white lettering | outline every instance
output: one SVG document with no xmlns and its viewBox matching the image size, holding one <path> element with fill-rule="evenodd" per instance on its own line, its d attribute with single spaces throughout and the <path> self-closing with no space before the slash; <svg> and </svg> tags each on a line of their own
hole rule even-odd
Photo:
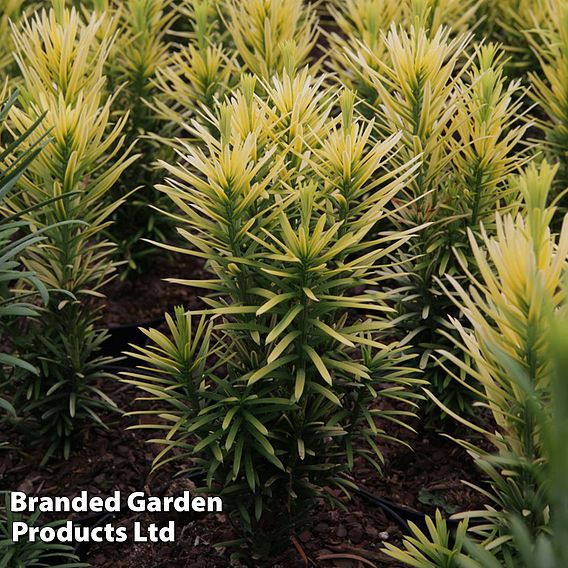
<svg viewBox="0 0 568 568">
<path fill-rule="evenodd" d="M 167 526 L 160 528 L 154 523 L 149 524 L 146 529 L 145 534 L 142 534 L 142 527 L 140 522 L 135 522 L 133 528 L 134 542 L 151 542 L 156 543 L 160 542 L 165 543 L 175 541 L 175 521 L 170 521 Z"/>
<path fill-rule="evenodd" d="M 128 537 L 127 534 L 126 527 L 118 527 L 116 530 L 116 537 L 115 541 L 119 543 L 121 543 L 126 542 Z"/>
<path fill-rule="evenodd" d="M 97 497 L 93 497 L 90 501 L 90 511 L 94 513 L 99 513 L 103 511 L 103 507 L 104 503 L 102 498 L 95 496 Z"/>
<path fill-rule="evenodd" d="M 56 532 L 54 528 L 50 527 L 43 527 L 40 531 L 40 535 L 39 537 L 42 542 L 48 543 L 54 541 L 56 537 Z"/>
<path fill-rule="evenodd" d="M 206 503 L 205 499 L 202 497 L 195 497 L 192 501 L 192 507 L 194 511 L 199 512 L 203 512 L 205 511 Z"/>
<path fill-rule="evenodd" d="M 210 512 L 222 512 L 223 508 L 222 498 L 218 497 L 208 497 L 207 500 L 207 511 Z"/>
<path fill-rule="evenodd" d="M 134 512 L 145 512 L 144 493 L 142 492 L 134 492 L 129 496 L 127 501 L 129 509 Z"/>
<path fill-rule="evenodd" d="M 133 530 L 134 540 L 136 542 L 147 542 L 147 537 L 143 536 L 141 533 L 141 523 L 137 521 L 138 522 L 135 522 L 133 527 L 134 531 Z"/>
<path fill-rule="evenodd" d="M 15 491 L 11 493 L 10 506 L 10 510 L 15 513 L 22 512 L 26 511 L 26 494 L 22 492 Z"/>
<path fill-rule="evenodd" d="M 27 534 L 29 528 L 26 522 L 22 522 L 17 521 L 12 523 L 12 541 L 15 543 L 19 542 L 20 538 L 26 534 Z"/>
<path fill-rule="evenodd" d="M 108 497 L 105 501 L 105 505 L 104 510 L 107 512 L 120 512 L 120 491 L 116 490 L 113 495 L 114 496 Z"/>
</svg>

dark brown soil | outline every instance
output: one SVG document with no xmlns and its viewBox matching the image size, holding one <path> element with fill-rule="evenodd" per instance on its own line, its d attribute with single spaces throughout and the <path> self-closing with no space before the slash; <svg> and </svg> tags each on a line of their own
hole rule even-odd
<svg viewBox="0 0 568 568">
<path fill-rule="evenodd" d="M 138 423 L 136 416 L 107 415 L 109 430 L 86 428 L 78 437 L 72 457 L 67 461 L 54 460 L 44 467 L 38 467 L 43 454 L 33 446 L 34 432 L 15 425 L 0 432 L 0 443 L 9 441 L 9 447 L 0 450 L 0 490 L 22 490 L 29 494 L 74 496 L 84 489 L 93 494 L 109 495 L 115 489 L 127 494 L 137 490 L 158 496 L 174 494 L 183 489 L 192 489 L 190 479 L 175 478 L 176 468 L 169 466 L 152 473 L 151 464 L 157 448 L 144 442 L 150 435 L 147 430 L 127 430 Z M 438 506 L 448 512 L 480 508 L 484 504 L 480 494 L 462 484 L 461 479 L 477 482 L 477 473 L 465 451 L 449 439 L 435 433 L 417 434 L 395 425 L 388 425 L 388 435 L 400 438 L 414 449 L 386 440 L 380 445 L 387 462 L 381 475 L 362 462 L 357 462 L 354 480 L 375 495 L 430 513 Z M 325 501 L 314 506 L 310 529 L 298 534 L 282 557 L 274 559 L 266 565 L 290 568 L 306 566 L 356 568 L 363 566 L 401 566 L 381 553 L 382 541 L 401 542 L 400 528 L 378 508 L 359 496 L 350 501 L 343 500 L 347 511 L 333 510 Z M 229 549 L 215 548 L 213 544 L 237 538 L 225 515 L 197 515 L 176 519 L 176 542 L 171 544 L 92 544 L 81 550 L 84 559 L 97 568 L 196 568 L 240 566 L 238 562 L 231 562 Z M 164 283 L 163 278 L 201 278 L 203 269 L 188 256 L 176 255 L 157 262 L 155 273 L 130 282 L 113 282 L 106 291 L 109 296 L 106 324 L 114 325 L 152 320 L 177 305 L 192 307 L 199 305 L 199 299 L 192 288 Z M 134 402 L 137 394 L 134 388 L 118 381 L 108 380 L 99 386 L 124 410 L 139 408 Z M 112 520 L 114 526 L 130 526 L 136 521 L 163 523 L 170 519 L 167 514 L 150 514 L 142 516 L 129 512 Z"/>
<path fill-rule="evenodd" d="M 382 475 L 364 462 L 357 464 L 356 471 L 356 480 L 362 486 L 368 488 L 375 494 L 383 496 L 394 502 L 432 515 L 437 507 L 449 515 L 459 512 L 475 510 L 483 507 L 484 499 L 480 493 L 461 482 L 466 481 L 475 484 L 480 484 L 480 475 L 471 458 L 463 448 L 441 433 L 427 431 L 420 434 L 392 425 L 388 430 L 389 435 L 401 440 L 404 444 L 387 440 L 381 446 L 386 464 Z M 462 438 L 469 433 L 462 431 L 457 437 Z M 419 424 L 411 420 L 412 425 L 418 428 Z M 483 441 L 475 440 L 482 445 Z"/>
<path fill-rule="evenodd" d="M 41 469 L 38 465 L 43 455 L 30 445 L 34 433 L 11 429 L 0 436 L 11 443 L 11 449 L 0 454 L 0 490 L 22 490 L 29 494 L 75 496 L 83 489 L 92 494 L 107 495 L 118 489 L 125 494 L 135 491 L 145 491 L 150 495 L 163 496 L 194 488 L 191 479 L 175 478 L 175 469 L 171 466 L 151 473 L 151 463 L 157 448 L 146 443 L 147 431 L 126 429 L 138 423 L 134 417 L 109 417 L 109 430 L 89 429 L 83 430 L 70 461 L 54 461 Z M 414 451 L 389 441 L 381 445 L 387 464 L 382 476 L 362 463 L 357 464 L 354 480 L 374 494 L 431 514 L 436 507 L 423 503 L 425 491 L 440 498 L 439 506 L 461 510 L 481 507 L 483 502 L 479 494 L 461 484 L 460 479 L 477 480 L 469 457 L 455 443 L 439 435 L 420 436 L 401 429 L 394 433 L 415 447 Z M 348 511 L 334 510 L 324 501 L 314 507 L 311 528 L 296 536 L 296 541 L 282 557 L 273 560 L 268 566 L 291 568 L 305 566 L 304 553 L 311 566 L 355 568 L 364 565 L 352 557 L 364 558 L 377 566 L 400 566 L 381 553 L 382 541 L 400 543 L 401 529 L 379 509 L 364 499 L 355 496 L 350 502 L 343 499 Z M 197 568 L 240 566 L 230 562 L 230 551 L 212 545 L 237 538 L 224 514 L 176 517 L 176 543 L 159 545 L 128 542 L 121 544 L 92 544 L 81 551 L 85 559 L 97 568 Z M 129 512 L 112 520 L 113 525 L 130 527 L 135 522 L 164 524 L 173 517 L 165 513 L 139 514 Z M 101 386 L 123 408 L 133 408 L 136 391 L 130 386 L 113 381 Z"/>
<path fill-rule="evenodd" d="M 188 308 L 194 308 L 200 304 L 197 292 L 194 288 L 166 282 L 166 279 L 203 279 L 203 265 L 190 255 L 178 253 L 165 252 L 160 255 L 156 255 L 152 272 L 140 275 L 134 275 L 130 278 L 125 280 L 115 279 L 102 291 L 106 296 L 103 318 L 105 324 L 110 327 L 119 325 L 142 324 L 152 321 L 163 316 L 164 312 L 171 312 L 175 306 L 182 305 Z"/>
</svg>

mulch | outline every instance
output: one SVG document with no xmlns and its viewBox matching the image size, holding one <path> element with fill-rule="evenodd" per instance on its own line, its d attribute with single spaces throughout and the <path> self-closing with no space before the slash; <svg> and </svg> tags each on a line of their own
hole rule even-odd
<svg viewBox="0 0 568 568">
<path fill-rule="evenodd" d="M 191 309 L 201 305 L 198 292 L 192 288 L 167 282 L 167 278 L 186 279 L 204 279 L 204 273 L 203 264 L 192 255 L 162 251 L 152 256 L 153 262 L 152 271 L 141 274 L 131 274 L 129 278 L 123 279 L 116 277 L 107 285 L 103 292 L 106 296 L 102 313 L 104 324 L 108 327 L 136 324 L 143 324 L 162 317 L 165 312 L 172 312 L 174 307 L 181 305 Z"/>
<path fill-rule="evenodd" d="M 125 495 L 137 490 L 158 496 L 171 495 L 194 486 L 192 480 L 176 477 L 176 467 L 168 465 L 153 472 L 150 467 L 158 448 L 147 443 L 148 431 L 127 429 L 139 423 L 137 417 L 117 413 L 106 415 L 108 430 L 86 426 L 77 437 L 75 450 L 69 460 L 53 460 L 41 468 L 42 451 L 33 445 L 34 432 L 26 430 L 26 424 L 16 424 L 2 430 L 0 440 L 10 444 L 0 452 L 0 490 L 20 490 L 30 494 L 74 496 L 84 489 L 91 494 L 107 495 L 118 489 Z M 481 494 L 463 484 L 462 480 L 479 483 L 480 479 L 471 459 L 463 449 L 447 437 L 432 431 L 421 432 L 419 422 L 413 421 L 414 432 L 393 424 L 387 426 L 389 435 L 396 437 L 408 445 L 384 439 L 380 444 L 385 459 L 384 469 L 380 474 L 361 460 L 356 463 L 354 480 L 371 493 L 430 515 L 438 506 L 448 515 L 452 512 L 483 508 L 484 500 Z M 267 566 L 290 568 L 306 566 L 356 568 L 363 566 L 401 566 L 380 552 L 384 541 L 401 543 L 401 530 L 383 511 L 362 497 L 356 496 L 349 501 L 342 497 L 346 510 L 333 509 L 323 500 L 314 506 L 310 528 L 296 535 L 283 555 L 270 561 Z M 176 543 L 161 545 L 130 542 L 115 544 L 91 544 L 80 551 L 84 560 L 99 568 L 195 568 L 240 566 L 239 561 L 231 561 L 231 549 L 215 547 L 216 543 L 233 540 L 237 537 L 225 514 L 211 515 L 196 514 L 176 519 Z M 107 326 L 149 321 L 178 305 L 190 308 L 200 305 L 199 298 L 191 288 L 166 284 L 163 278 L 202 278 L 203 267 L 186 255 L 172 255 L 158 259 L 153 275 L 126 282 L 116 280 L 107 288 L 108 306 L 105 317 Z M 153 403 L 134 403 L 138 393 L 133 387 L 116 380 L 106 380 L 99 385 L 124 411 Z M 116 526 L 130 526 L 135 522 L 164 524 L 172 518 L 166 513 L 140 514 L 127 512 L 113 520 Z"/>
</svg>

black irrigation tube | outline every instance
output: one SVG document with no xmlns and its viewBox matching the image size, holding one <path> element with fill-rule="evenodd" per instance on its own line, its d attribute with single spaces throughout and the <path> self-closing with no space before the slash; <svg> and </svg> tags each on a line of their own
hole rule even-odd
<svg viewBox="0 0 568 568">
<path fill-rule="evenodd" d="M 411 532 L 409 522 L 421 525 L 425 524 L 425 515 L 415 510 L 397 504 L 385 498 L 373 494 L 364 488 L 358 487 L 356 493 L 359 497 L 382 510 L 389 519 L 397 524 L 403 533 L 408 534 Z"/>
<path fill-rule="evenodd" d="M 423 531 L 427 531 L 426 519 L 428 515 L 412 508 L 398 504 L 386 498 L 374 494 L 359 485 L 354 493 L 358 497 L 383 511 L 387 518 L 394 522 L 406 536 L 411 534 L 410 522 Z M 108 328 L 110 336 L 103 349 L 105 355 L 116 357 L 122 355 L 123 351 L 129 349 L 129 344 L 146 345 L 146 336 L 138 329 L 159 325 L 165 321 L 163 317 L 137 324 L 114 326 Z M 101 526 L 121 515 L 128 508 L 124 499 L 121 503 L 120 512 L 112 513 L 96 513 L 72 520 L 78 526 L 94 528 Z M 122 357 L 118 364 L 107 367 L 108 371 L 117 373 L 132 370 L 133 366 L 129 366 L 129 358 Z M 91 542 L 77 543 L 74 549 L 76 554 L 83 562 Z M 181 479 L 203 480 L 207 474 L 203 470 L 183 475 Z M 458 527 L 459 521 L 449 518 L 445 518 L 448 527 L 453 533 Z M 58 565 L 58 561 L 54 557 L 52 566 Z M 474 526 L 477 524 L 474 520 L 469 526 Z"/>
<path fill-rule="evenodd" d="M 427 531 L 427 525 L 426 520 L 428 515 L 412 508 L 398 504 L 383 497 L 375 495 L 363 488 L 359 487 L 355 493 L 360 497 L 383 511 L 387 517 L 398 525 L 403 533 L 407 535 L 412 535 L 412 531 L 409 523 L 414 523 L 421 531 Z M 460 520 L 449 518 L 445 518 L 446 524 L 451 531 L 455 531 L 459 527 Z M 470 520 L 469 524 L 470 528 L 479 524 L 476 520 Z"/>
<path fill-rule="evenodd" d="M 427 529 L 426 521 L 427 515 L 419 511 L 403 505 L 398 504 L 383 497 L 374 494 L 361 486 L 354 492 L 358 497 L 382 510 L 389 519 L 397 524 L 403 534 L 408 535 L 412 534 L 409 523 L 414 523 L 422 531 Z M 74 524 L 80 526 L 94 528 L 101 526 L 121 516 L 127 508 L 126 501 L 122 499 L 121 503 L 120 512 L 112 513 L 103 513 L 93 514 L 72 520 Z M 86 556 L 90 546 L 91 542 L 77 543 L 74 550 L 80 561 L 86 561 Z M 203 480 L 206 475 L 202 470 L 184 475 L 181 479 Z M 451 519 L 445 519 L 451 532 L 458 528 L 459 521 Z M 52 566 L 58 566 L 57 558 L 53 558 Z"/>
</svg>

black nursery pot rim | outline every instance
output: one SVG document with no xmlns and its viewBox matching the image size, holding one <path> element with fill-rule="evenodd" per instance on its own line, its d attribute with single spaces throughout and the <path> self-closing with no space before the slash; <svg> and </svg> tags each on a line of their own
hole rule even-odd
<svg viewBox="0 0 568 568">
<path fill-rule="evenodd" d="M 124 357 L 124 352 L 131 349 L 131 345 L 146 346 L 148 338 L 142 331 L 143 328 L 155 327 L 165 322 L 165 316 L 130 324 L 126 324 L 110 325 L 105 328 L 107 332 L 107 336 L 101 346 L 101 355 L 114 358 L 119 358 L 123 361 L 129 361 L 125 366 L 135 366 L 134 362 L 131 357 Z"/>
</svg>

